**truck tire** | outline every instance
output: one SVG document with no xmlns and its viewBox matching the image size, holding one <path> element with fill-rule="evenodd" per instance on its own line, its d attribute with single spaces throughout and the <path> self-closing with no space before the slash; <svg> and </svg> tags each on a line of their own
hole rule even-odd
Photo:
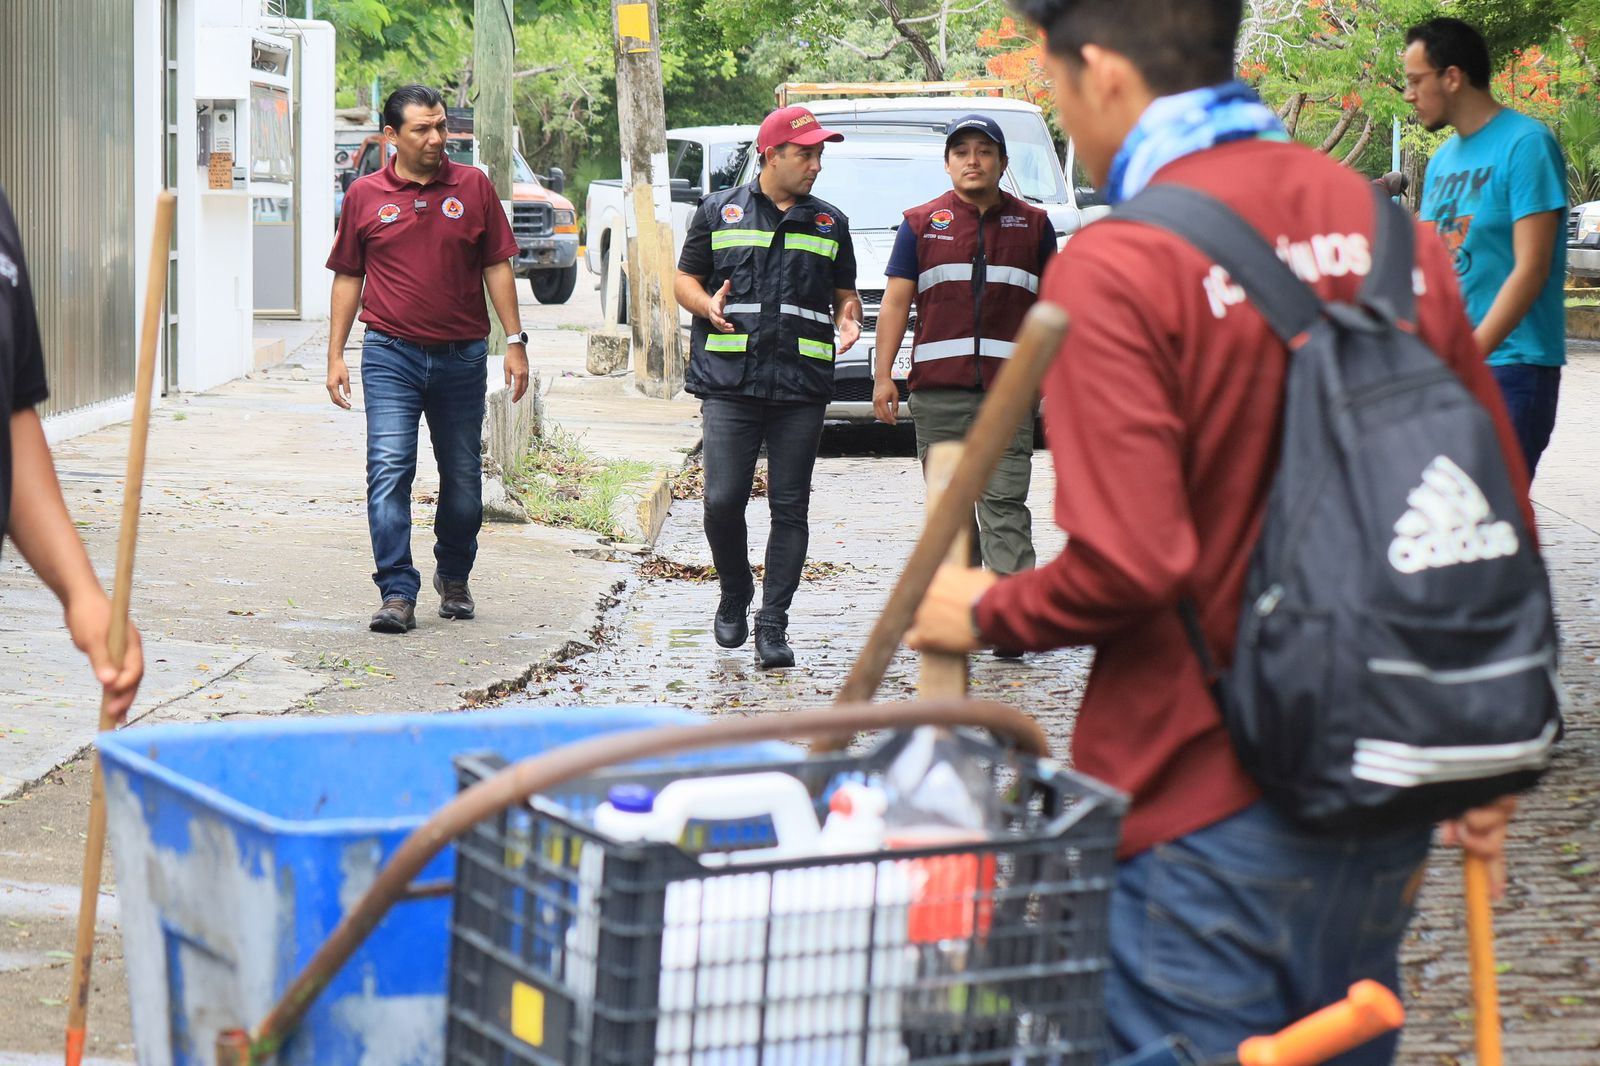
<svg viewBox="0 0 1600 1066">
<path fill-rule="evenodd" d="M 535 272 L 530 278 L 533 294 L 538 302 L 544 304 L 561 304 L 566 302 L 574 291 L 578 267 L 574 265 L 557 270 L 547 270 Z"/>
<path fill-rule="evenodd" d="M 629 305 L 628 280 L 626 274 L 622 272 L 619 276 L 620 286 L 620 302 L 618 314 L 618 325 L 626 325 L 629 321 Z M 609 262 L 611 250 L 608 246 L 602 254 L 601 275 L 600 286 L 602 309 L 609 306 L 606 280 L 609 276 Z"/>
</svg>

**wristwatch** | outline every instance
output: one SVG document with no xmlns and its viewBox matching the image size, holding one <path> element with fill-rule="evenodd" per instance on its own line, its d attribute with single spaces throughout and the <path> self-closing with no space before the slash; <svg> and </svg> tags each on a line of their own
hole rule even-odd
<svg viewBox="0 0 1600 1066">
<path fill-rule="evenodd" d="M 518 344 L 526 346 L 528 342 L 529 336 L 525 329 L 514 334 L 508 334 L 506 338 L 507 344 Z"/>
</svg>

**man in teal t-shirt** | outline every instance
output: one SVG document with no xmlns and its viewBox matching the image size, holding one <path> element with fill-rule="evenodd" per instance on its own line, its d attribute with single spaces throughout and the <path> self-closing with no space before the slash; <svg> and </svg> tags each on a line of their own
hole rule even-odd
<svg viewBox="0 0 1600 1066">
<path fill-rule="evenodd" d="M 1453 253 L 1467 311 L 1479 343 L 1498 381 L 1531 477 L 1553 430 L 1565 351 L 1564 283 L 1566 248 L 1560 234 L 1567 206 L 1565 161 L 1557 139 L 1539 122 L 1498 105 L 1489 91 L 1490 59 L 1484 39 L 1474 28 L 1454 18 L 1437 18 L 1410 29 L 1405 57 L 1406 98 L 1430 132 L 1451 126 L 1457 133 L 1431 158 L 1424 185 L 1420 216 L 1433 224 Z"/>
</svg>

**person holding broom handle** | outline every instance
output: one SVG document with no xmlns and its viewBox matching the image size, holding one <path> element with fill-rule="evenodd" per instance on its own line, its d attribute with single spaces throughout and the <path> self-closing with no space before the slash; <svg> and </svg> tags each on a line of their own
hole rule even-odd
<svg viewBox="0 0 1600 1066">
<path fill-rule="evenodd" d="M 108 709 L 120 723 L 130 709 L 143 674 L 142 645 L 136 629 L 129 623 L 127 651 L 121 663 L 113 663 L 109 647 L 112 602 L 99 581 L 63 500 L 41 421 L 34 407 L 48 396 L 40 337 L 21 242 L 8 200 L 0 189 L 0 403 L 9 414 L 9 433 L 0 435 L 0 525 L 27 562 L 63 604 L 66 625 L 75 645 L 87 655 L 96 677 L 106 691 Z"/>
</svg>

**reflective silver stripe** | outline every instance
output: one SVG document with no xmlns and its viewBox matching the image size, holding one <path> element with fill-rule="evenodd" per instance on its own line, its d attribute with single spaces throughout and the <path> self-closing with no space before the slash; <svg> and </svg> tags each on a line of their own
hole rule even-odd
<svg viewBox="0 0 1600 1066">
<path fill-rule="evenodd" d="M 724 314 L 759 314 L 762 308 L 760 303 L 755 303 L 751 304 L 726 304 L 723 310 Z"/>
<path fill-rule="evenodd" d="M 1434 670 L 1414 661 L 1387 659 L 1369 659 L 1367 665 L 1369 671 L 1380 674 L 1421 678 L 1435 684 L 1447 685 L 1471 683 L 1505 677 L 1546 666 L 1553 661 L 1554 652 L 1548 648 L 1538 652 L 1469 668 L 1449 670 Z"/>
<path fill-rule="evenodd" d="M 913 352 L 913 361 L 919 363 L 974 355 L 974 339 L 969 337 L 917 345 Z M 1015 347 L 1013 342 L 985 339 L 981 343 L 978 354 L 988 357 L 1004 359 L 1010 357 Z"/>
<path fill-rule="evenodd" d="M 1038 275 L 1016 267 L 989 266 L 986 269 L 986 281 L 990 283 L 1005 284 L 1023 288 L 1032 293 L 1038 293 L 1039 279 Z"/>
<path fill-rule="evenodd" d="M 1357 739 L 1352 775 L 1360 779 L 1401 787 L 1496 776 L 1521 770 L 1539 769 L 1547 765 L 1557 732 L 1557 723 L 1550 722 L 1539 736 L 1529 741 L 1492 745 L 1437 747 L 1423 747 L 1366 738 Z"/>
<path fill-rule="evenodd" d="M 791 304 L 780 304 L 780 313 L 796 316 L 811 321 L 832 325 L 832 319 L 826 314 Z"/>
<path fill-rule="evenodd" d="M 972 265 L 968 263 L 951 263 L 933 267 L 920 273 L 918 277 L 918 292 L 925 291 L 935 285 L 952 281 L 970 281 L 972 277 Z"/>
<path fill-rule="evenodd" d="M 973 269 L 971 263 L 950 263 L 933 267 L 920 273 L 918 277 L 918 292 L 923 292 L 936 285 L 948 282 L 971 281 Z M 1039 276 L 1017 267 L 989 266 L 985 268 L 985 282 L 1012 285 L 1026 289 L 1032 293 L 1038 293 Z"/>
</svg>

